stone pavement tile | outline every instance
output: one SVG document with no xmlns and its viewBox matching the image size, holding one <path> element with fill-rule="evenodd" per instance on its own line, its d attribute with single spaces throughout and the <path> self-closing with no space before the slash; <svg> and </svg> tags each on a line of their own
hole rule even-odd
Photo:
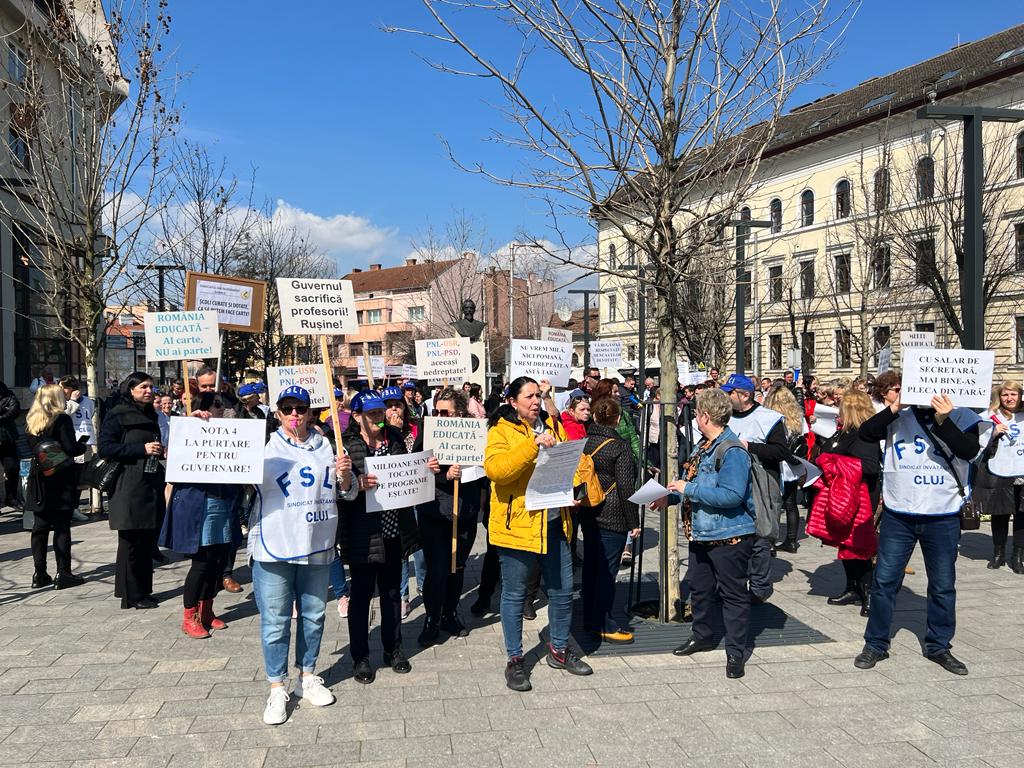
<svg viewBox="0 0 1024 768">
<path fill-rule="evenodd" d="M 209 670 L 181 673 L 179 682 L 182 685 L 199 685 L 238 682 L 264 681 L 259 664 L 255 664 L 248 668 L 233 668 L 217 670 Z M 178 673 L 164 673 L 169 675 Z"/>
<path fill-rule="evenodd" d="M 264 764 L 275 765 L 267 763 L 268 749 L 256 749 L 232 750 L 198 753 L 181 753 L 175 754 L 166 768 L 261 768 Z"/>
<path fill-rule="evenodd" d="M 84 677 L 83 680 L 97 680 L 97 690 L 160 688 L 173 687 L 179 685 L 187 685 L 183 682 L 181 673 L 169 673 L 159 674 L 143 673 L 141 674 L 121 674 L 104 677 Z"/>
<path fill-rule="evenodd" d="M 714 732 L 707 729 L 701 730 L 693 730 L 687 729 L 684 733 L 678 736 L 676 740 L 688 756 L 695 757 L 724 754 L 739 753 L 744 754 L 770 752 L 771 748 L 765 739 L 755 734 L 739 732 Z"/>
<path fill-rule="evenodd" d="M 52 694 L 46 693 L 39 694 L 28 694 L 11 696 L 0 699 L 0 722 L 4 722 L 2 717 L 11 712 L 29 710 L 38 710 L 47 704 L 52 699 Z"/>
<path fill-rule="evenodd" d="M 45 746 L 42 751 L 47 759 L 58 760 L 83 760 L 99 758 L 114 758 L 127 756 L 137 743 L 137 739 L 133 737 L 114 738 L 79 740 L 55 740 Z"/>
<path fill-rule="evenodd" d="M 1011 711 L 989 711 L 982 708 L 966 712 L 962 711 L 954 714 L 943 713 L 932 716 L 918 716 L 918 720 L 931 728 L 939 737 L 966 737 L 988 733 L 1009 732 L 1018 732 L 1024 730 L 1024 708 Z"/>
<path fill-rule="evenodd" d="M 766 675 L 756 676 L 750 675 L 748 666 L 748 673 L 742 680 L 736 681 L 726 679 L 724 675 L 724 668 L 721 673 L 721 682 L 734 685 L 738 682 L 751 691 L 762 693 L 775 692 L 798 691 L 810 689 L 819 689 L 823 686 L 815 677 L 801 674 L 793 674 L 783 677 L 774 677 Z M 727 688 L 721 692 L 729 692 Z"/>
<path fill-rule="evenodd" d="M 800 708 L 807 706 L 818 707 L 828 707 L 837 705 L 856 706 L 862 706 L 866 708 L 874 708 L 884 703 L 884 700 L 877 695 L 874 688 L 819 688 L 796 691 L 792 696 L 793 706 L 785 707 L 779 707 L 785 709 Z"/>
<path fill-rule="evenodd" d="M 474 716 L 449 716 L 437 715 L 427 718 L 410 718 L 405 720 L 405 735 L 411 737 L 422 736 L 434 734 L 455 734 L 491 731 L 491 724 L 487 714 L 479 713 Z"/>
<path fill-rule="evenodd" d="M 472 714 L 478 712 L 499 716 L 525 711 L 525 706 L 523 702 L 524 697 L 531 694 L 521 694 L 510 692 L 514 695 L 492 696 L 485 696 L 473 699 L 447 699 L 443 701 L 444 715 Z"/>
<path fill-rule="evenodd" d="M 15 664 L 7 668 L 0 677 L 0 682 L 15 681 L 23 683 L 34 680 L 55 679 L 67 679 L 75 676 L 82 668 L 81 666 L 56 665 L 43 667 L 35 666 L 23 667 Z"/>
<path fill-rule="evenodd" d="M 132 692 L 126 702 L 131 703 L 137 701 L 162 701 L 201 700 L 208 697 L 213 686 L 209 685 L 185 686 L 179 685 L 164 687 L 143 688 Z"/>
<path fill-rule="evenodd" d="M 501 768 L 501 759 L 497 749 L 469 754 L 456 754 L 448 756 L 441 756 L 417 758 L 413 761 L 408 761 L 407 765 L 416 768 Z"/>
<path fill-rule="evenodd" d="M 499 731 L 510 731 L 534 728 L 541 732 L 552 729 L 563 730 L 584 727 L 574 720 L 566 708 L 546 708 L 544 709 L 515 709 L 502 712 L 492 712 L 488 714 L 490 730 Z"/>
<path fill-rule="evenodd" d="M 799 750 L 795 749 L 770 753 L 760 753 L 744 754 L 742 759 L 747 768 L 841 768 L 841 764 L 831 755 L 822 748 L 814 749 Z"/>
<path fill-rule="evenodd" d="M 196 688 L 204 687 L 209 691 L 208 698 L 239 697 L 245 697 L 266 695 L 269 687 L 267 682 L 263 680 L 251 680 L 253 681 L 229 682 L 217 682 L 207 686 L 197 685 Z"/>
<path fill-rule="evenodd" d="M 838 671 L 831 666 L 827 660 L 819 656 L 817 659 L 805 659 L 792 661 L 765 663 L 756 663 L 757 668 L 774 678 L 780 678 L 792 675 L 807 675 L 830 674 Z M 748 670 L 752 664 L 748 662 Z"/>
<path fill-rule="evenodd" d="M 709 756 L 662 759 L 656 758 L 646 760 L 646 765 L 650 768 L 739 768 L 745 766 L 744 759 L 745 755 L 737 754 L 725 754 Z"/>
<path fill-rule="evenodd" d="M 877 667 L 869 670 L 858 670 L 851 665 L 849 672 L 836 672 L 829 674 L 822 674 L 812 675 L 813 679 L 821 685 L 827 688 L 867 687 L 880 684 L 881 680 L 889 679 Z"/>
<path fill-rule="evenodd" d="M 462 734 L 454 734 L 450 736 L 452 751 L 455 755 L 468 755 L 473 753 L 500 750 L 504 747 L 509 746 L 540 749 L 542 745 L 536 730 L 532 728 L 525 728 L 516 730 L 486 731 Z"/>
<path fill-rule="evenodd" d="M 312 740 L 318 743 L 326 743 L 354 741 L 358 742 L 371 739 L 404 738 L 406 736 L 430 735 L 430 731 L 422 731 L 415 733 L 406 732 L 409 720 L 394 719 L 377 721 L 319 724 Z M 449 731 L 439 730 L 436 733 L 446 733 Z"/>
<path fill-rule="evenodd" d="M 873 745 L 862 745 L 853 751 L 842 745 L 832 748 L 826 748 L 826 751 L 846 768 L 892 768 L 896 766 L 900 768 L 935 768 L 935 761 L 911 744 L 899 742 Z"/>
<path fill-rule="evenodd" d="M 526 710 L 537 709 L 560 708 L 571 706 L 588 706 L 592 705 L 599 706 L 604 703 L 596 690 L 551 691 L 547 692 L 534 690 L 523 697 L 523 703 Z"/>
<path fill-rule="evenodd" d="M 999 694 L 992 693 L 983 695 L 967 695 L 929 698 L 929 701 L 948 714 L 964 716 L 979 713 L 1020 713 L 1024 711 L 1019 703 L 1010 700 Z"/>
<path fill-rule="evenodd" d="M 354 764 L 359 762 L 360 752 L 360 742 L 349 742 L 345 743 L 294 745 L 269 747 L 264 764 L 268 768 L 304 768 L 308 766 Z M 225 768 L 234 768 L 230 765 Z"/>
<path fill-rule="evenodd" d="M 600 726 L 592 724 L 582 726 L 573 724 L 570 719 L 568 726 L 564 723 L 540 723 L 536 730 L 541 742 L 544 747 L 553 749 L 565 746 L 590 746 L 601 745 L 615 747 L 622 746 L 629 743 L 626 730 L 619 726 L 606 724 Z"/>
<path fill-rule="evenodd" d="M 580 725 L 609 723 L 617 725 L 624 722 L 637 722 L 653 719 L 653 712 L 647 703 L 640 702 L 621 704 L 590 704 L 586 706 L 569 706 L 569 712 L 575 722 Z"/>
<path fill-rule="evenodd" d="M 233 715 L 241 712 L 247 699 L 241 698 L 221 698 L 217 699 L 186 699 L 150 702 L 158 707 L 159 717 L 193 716 L 198 717 L 206 715 Z M 107 719 L 121 719 L 115 717 L 111 717 Z M 134 705 L 141 706 L 141 702 Z M 157 716 L 153 714 L 148 717 Z"/>
<path fill-rule="evenodd" d="M 450 682 L 445 684 L 429 685 L 423 685 L 405 688 L 403 692 L 404 701 L 416 701 L 457 699 L 468 698 L 478 698 L 482 695 L 478 684 L 470 679 L 458 683 Z"/>
<path fill-rule="evenodd" d="M 647 702 L 656 719 L 677 719 L 681 712 L 696 716 L 707 714 L 726 714 L 736 711 L 730 703 L 735 697 L 731 695 L 717 695 L 702 697 L 689 697 L 678 701 L 670 700 L 663 700 Z M 751 695 L 744 690 L 744 695 Z"/>
<path fill-rule="evenodd" d="M 95 739 L 104 727 L 102 723 L 82 723 L 80 724 L 63 724 L 57 729 L 52 725 L 28 726 L 19 726 L 11 730 L 4 740 L 4 744 L 33 743 L 45 744 L 54 739 L 58 733 L 61 740 L 73 741 Z M 131 734 L 105 734 L 106 737 Z"/>
<path fill-rule="evenodd" d="M 599 764 L 588 748 L 580 746 L 568 746 L 557 748 L 547 747 L 540 749 L 516 745 L 503 747 L 499 751 L 503 768 L 550 768 L 555 765 L 564 768 L 590 768 Z"/>
<path fill-rule="evenodd" d="M 193 722 L 193 717 L 170 717 L 168 718 L 161 718 L 111 721 L 104 725 L 99 734 L 99 738 L 156 736 L 170 736 L 188 733 Z M 220 728 L 224 729 L 224 724 L 220 722 Z M 62 728 L 62 733 L 66 730 Z"/>
<path fill-rule="evenodd" d="M 384 705 L 397 705 L 404 701 L 403 689 L 392 687 L 379 687 L 374 684 L 368 685 L 362 685 L 350 679 L 329 686 L 331 690 L 338 699 L 349 703 L 367 706 Z M 265 698 L 270 687 L 264 682 L 264 687 L 257 695 Z"/>
<path fill-rule="evenodd" d="M 155 673 L 168 673 L 175 672 L 184 673 L 220 670 L 224 669 L 228 661 L 228 657 L 214 657 L 201 659 L 185 659 L 157 661 L 151 670 Z"/>
<path fill-rule="evenodd" d="M 0 764 L 4 765 L 13 764 L 19 765 L 28 763 L 35 754 L 43 748 L 43 743 L 39 741 L 25 743 L 9 743 L 5 742 L 0 745 Z"/>
<path fill-rule="evenodd" d="M 600 766 L 633 765 L 637 761 L 646 761 L 650 759 L 663 760 L 674 760 L 682 762 L 688 757 L 679 744 L 668 744 L 662 743 L 650 744 L 645 747 L 634 744 L 620 745 L 596 743 L 589 746 L 590 751 Z"/>
<path fill-rule="evenodd" d="M 421 701 L 407 702 L 401 701 L 388 704 L 369 704 L 364 706 L 363 719 L 367 721 L 415 718 L 426 718 L 436 715 L 439 710 L 435 701 Z"/>
<path fill-rule="evenodd" d="M 77 760 L 72 763 L 72 768 L 166 768 L 170 760 L 170 755 L 148 755 L 144 756 L 100 759 Z"/>
<path fill-rule="evenodd" d="M 937 762 L 949 761 L 973 757 L 997 756 L 1009 753 L 1021 754 L 1021 742 L 1005 734 L 977 734 L 972 736 L 953 737 L 914 741 L 912 745 L 922 753 Z"/>
<path fill-rule="evenodd" d="M 670 700 L 678 700 L 679 696 L 666 684 L 651 684 L 649 685 L 625 685 L 613 688 L 602 688 L 597 691 L 601 701 L 607 704 Z"/>
<path fill-rule="evenodd" d="M 230 734 L 226 730 L 219 733 L 188 734 L 165 736 L 143 736 L 138 739 L 130 754 L 134 756 L 139 756 L 153 754 L 172 754 L 192 752 L 215 752 L 223 749 Z"/>
<path fill-rule="evenodd" d="M 360 756 L 362 761 L 383 760 L 402 758 L 413 761 L 420 756 L 432 756 L 453 754 L 453 739 L 487 734 L 458 734 L 453 736 L 445 735 L 415 737 L 411 738 L 373 740 L 363 741 Z"/>
<path fill-rule="evenodd" d="M 544 665 L 537 668 L 531 678 L 536 691 L 558 691 L 591 690 L 623 687 L 637 683 L 628 676 L 632 673 L 624 673 L 617 671 L 596 672 L 592 675 L 586 676 L 578 676 L 560 671 L 553 670 Z"/>
<path fill-rule="evenodd" d="M 916 719 L 901 718 L 900 720 L 875 720 L 865 727 L 855 724 L 842 723 L 842 728 L 861 744 L 878 744 L 890 742 L 904 742 L 936 738 L 942 736 L 939 732 Z"/>
<path fill-rule="evenodd" d="M 136 701 L 136 702 L 113 705 L 93 705 L 81 707 L 71 718 L 71 722 L 89 722 L 146 718 L 155 717 L 160 710 L 162 703 L 158 701 L 154 702 Z"/>
<path fill-rule="evenodd" d="M 755 647 L 748 663 L 770 663 L 812 660 L 821 660 L 826 653 L 822 646 L 834 645 L 830 644 L 816 644 L 798 645 Z"/>
<path fill-rule="evenodd" d="M 755 712 L 751 713 L 717 714 L 703 715 L 699 718 L 707 727 L 711 733 L 735 732 L 749 734 L 764 735 L 792 728 L 791 724 L 786 721 L 778 712 Z"/>
<path fill-rule="evenodd" d="M 316 743 L 319 726 L 300 723 L 297 718 L 292 717 L 284 724 L 272 727 L 268 726 L 258 729 L 233 730 L 227 734 L 226 742 L 222 748 L 228 751 L 287 745 L 306 745 Z M 222 734 L 208 734 L 194 735 L 193 738 L 214 738 Z"/>
<path fill-rule="evenodd" d="M 850 734 L 850 728 L 843 729 L 836 725 L 825 725 L 812 728 L 798 728 L 788 724 L 773 731 L 762 733 L 763 738 L 770 744 L 773 749 L 782 754 L 788 754 L 817 748 L 822 749 L 845 745 L 852 749 L 860 749 L 860 742 Z"/>
<path fill-rule="evenodd" d="M 147 662 L 145 663 L 105 664 L 83 664 L 75 674 L 75 677 L 94 677 L 103 678 L 136 676 L 139 680 L 152 676 L 154 663 Z"/>
<path fill-rule="evenodd" d="M 96 690 L 92 691 L 74 691 L 67 693 L 52 693 L 50 700 L 43 705 L 42 709 L 64 708 L 74 706 L 83 707 L 97 705 L 124 705 L 133 694 L 130 690 L 111 690 L 101 691 Z"/>
<path fill-rule="evenodd" d="M 60 726 L 68 722 L 77 712 L 79 708 L 72 706 L 38 709 L 27 709 L 21 712 L 15 711 L 4 712 L 0 717 L 0 722 L 9 727 L 22 726 L 50 726 L 52 731 L 54 726 Z"/>
</svg>

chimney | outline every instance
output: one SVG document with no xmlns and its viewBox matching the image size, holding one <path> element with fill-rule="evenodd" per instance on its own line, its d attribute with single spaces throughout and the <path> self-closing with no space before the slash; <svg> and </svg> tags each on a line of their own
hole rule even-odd
<svg viewBox="0 0 1024 768">
<path fill-rule="evenodd" d="M 353 274 L 362 272 L 362 269 L 360 268 L 353 268 L 351 271 Z"/>
<path fill-rule="evenodd" d="M 381 270 L 381 264 L 370 264 L 369 267 L 369 271 L 377 271 Z"/>
<path fill-rule="evenodd" d="M 405 259 L 405 266 L 413 266 L 417 264 L 417 259 L 413 257 L 412 257 Z"/>
</svg>

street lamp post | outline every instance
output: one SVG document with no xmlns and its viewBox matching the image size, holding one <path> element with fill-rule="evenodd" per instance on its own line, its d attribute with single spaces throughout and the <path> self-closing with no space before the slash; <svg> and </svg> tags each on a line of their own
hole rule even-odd
<svg viewBox="0 0 1024 768">
<path fill-rule="evenodd" d="M 164 272 L 171 270 L 181 270 L 185 268 L 181 265 L 175 264 L 158 264 L 151 263 L 147 264 L 137 264 L 136 267 L 140 272 L 144 272 L 148 270 L 156 270 L 158 274 L 158 303 L 159 311 L 166 311 L 165 306 L 165 281 Z M 161 384 L 165 386 L 166 382 L 165 361 L 160 360 L 159 365 Z"/>
<path fill-rule="evenodd" d="M 744 220 L 730 220 L 728 223 L 735 227 L 736 247 L 735 253 L 736 261 L 735 341 L 736 348 L 735 355 L 735 373 L 744 374 L 746 365 L 745 354 L 745 296 L 743 290 L 744 283 L 749 285 L 750 281 L 745 269 L 745 248 L 746 240 L 751 228 L 772 228 L 772 221 Z"/>
<path fill-rule="evenodd" d="M 590 296 L 594 294 L 601 295 L 599 294 L 607 292 L 599 289 L 570 289 L 566 293 L 577 295 L 582 295 L 584 298 L 584 310 L 583 314 L 584 326 L 584 374 L 590 366 L 590 327 L 589 306 Z"/>
<path fill-rule="evenodd" d="M 964 136 L 963 161 L 964 185 L 964 277 L 961 298 L 967 349 L 984 349 L 984 302 L 983 287 L 984 265 L 983 205 L 984 171 L 982 129 L 984 122 L 1018 122 L 1024 120 L 1024 110 L 967 106 L 929 104 L 918 109 L 916 114 L 919 119 L 958 119 L 963 122 Z"/>
</svg>

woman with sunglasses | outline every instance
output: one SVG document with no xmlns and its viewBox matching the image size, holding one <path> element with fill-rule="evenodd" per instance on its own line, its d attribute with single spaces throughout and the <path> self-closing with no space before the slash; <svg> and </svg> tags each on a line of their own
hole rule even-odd
<svg viewBox="0 0 1024 768">
<path fill-rule="evenodd" d="M 366 390 L 353 397 L 351 404 L 353 418 L 342 438 L 344 448 L 351 459 L 357 493 L 350 499 L 345 499 L 339 509 L 338 541 L 343 559 L 349 566 L 350 582 L 350 599 L 348 617 L 351 656 L 354 666 L 354 679 L 366 685 L 375 681 L 375 671 L 369 659 L 369 621 L 370 605 L 375 588 L 379 594 L 384 665 L 401 674 L 411 672 L 411 666 L 401 647 L 402 608 L 400 590 L 402 570 L 407 558 L 417 547 L 417 530 L 412 508 L 367 513 L 365 493 L 378 485 L 376 476 L 366 471 L 367 457 L 408 454 L 404 437 L 398 429 L 390 424 L 386 415 L 386 403 L 376 391 Z"/>
<path fill-rule="evenodd" d="M 261 639 L 266 675 L 271 687 L 263 721 L 269 725 L 282 724 L 287 718 L 287 672 L 293 608 L 296 614 L 296 664 L 301 670 L 301 680 L 295 694 L 316 707 L 332 704 L 335 698 L 315 673 L 324 626 L 330 565 L 334 557 L 338 517 L 337 499 L 356 495 L 349 456 L 335 453 L 328 439 L 310 427 L 311 414 L 309 392 L 293 384 L 280 392 L 277 403 L 276 416 L 281 425 L 265 448 L 264 475 L 251 516 L 248 543 L 256 602 L 260 613 Z"/>
</svg>

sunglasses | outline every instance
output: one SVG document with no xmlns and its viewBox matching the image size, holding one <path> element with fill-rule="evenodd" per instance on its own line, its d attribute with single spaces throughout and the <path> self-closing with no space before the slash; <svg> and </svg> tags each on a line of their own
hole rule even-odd
<svg viewBox="0 0 1024 768">
<path fill-rule="evenodd" d="M 453 412 L 448 409 L 433 409 L 432 416 L 437 416 L 448 417 L 453 416 Z"/>
<path fill-rule="evenodd" d="M 896 386 L 888 388 L 888 391 L 892 391 L 899 392 L 901 391 L 901 386 Z"/>
<path fill-rule="evenodd" d="M 309 410 L 309 405 L 299 405 L 295 406 L 287 405 L 278 406 L 278 411 L 285 415 L 290 415 L 294 412 L 299 415 L 305 415 Z"/>
</svg>

